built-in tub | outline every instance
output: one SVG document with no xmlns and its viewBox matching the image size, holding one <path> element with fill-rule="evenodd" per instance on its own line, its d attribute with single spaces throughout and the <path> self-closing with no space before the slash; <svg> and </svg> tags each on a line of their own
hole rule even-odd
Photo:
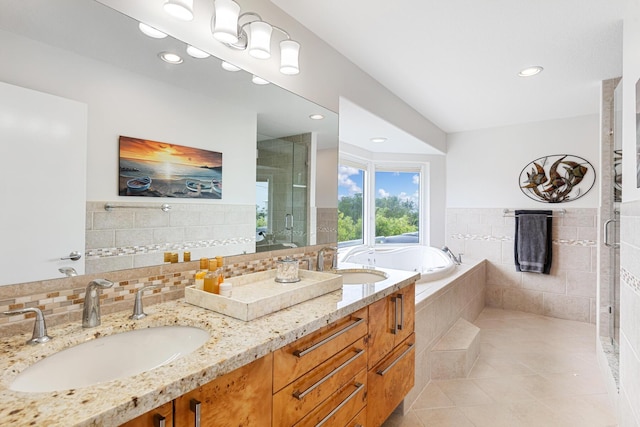
<svg viewBox="0 0 640 427">
<path fill-rule="evenodd" d="M 359 246 L 352 248 L 345 248 L 344 254 L 340 254 L 340 262 L 360 264 L 370 266 L 417 272 L 421 274 L 418 283 L 427 282 L 443 278 L 451 274 L 456 267 L 451 258 L 438 248 L 421 245 L 413 245 L 409 246 L 377 246 L 373 248 L 365 246 Z"/>
</svg>

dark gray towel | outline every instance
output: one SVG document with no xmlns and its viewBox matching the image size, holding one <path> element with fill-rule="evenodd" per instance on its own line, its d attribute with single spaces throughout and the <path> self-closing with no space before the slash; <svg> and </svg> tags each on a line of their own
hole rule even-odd
<svg viewBox="0 0 640 427">
<path fill-rule="evenodd" d="M 516 271 L 531 272 L 549 274 L 551 266 L 551 239 L 552 211 L 516 211 L 515 255 Z"/>
</svg>

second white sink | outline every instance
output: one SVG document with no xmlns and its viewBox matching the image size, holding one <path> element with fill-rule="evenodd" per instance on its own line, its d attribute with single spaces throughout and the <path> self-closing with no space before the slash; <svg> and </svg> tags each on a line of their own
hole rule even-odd
<svg viewBox="0 0 640 427">
<path fill-rule="evenodd" d="M 14 391 L 31 392 L 48 392 L 80 388 L 134 375 L 165 365 L 201 347 L 211 337 L 208 332 L 199 328 L 184 326 L 165 326 L 130 331 L 92 340 L 58 352 L 28 367 L 18 375 L 9 388 Z"/>
<path fill-rule="evenodd" d="M 378 282 L 386 279 L 388 276 L 386 273 L 378 270 L 368 269 L 339 269 L 334 272 L 341 275 L 343 279 L 343 284 L 365 284 Z"/>
</svg>

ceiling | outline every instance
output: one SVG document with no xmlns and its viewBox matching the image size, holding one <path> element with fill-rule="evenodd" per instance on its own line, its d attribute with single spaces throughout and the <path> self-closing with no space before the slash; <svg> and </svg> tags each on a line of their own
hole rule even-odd
<svg viewBox="0 0 640 427">
<path fill-rule="evenodd" d="M 325 0 L 318 2 L 295 0 L 270 0 L 447 133 L 457 132 L 599 113 L 600 81 L 622 75 L 622 24 L 625 0 L 408 0 L 394 2 L 379 0 Z M 519 70 L 532 65 L 544 66 L 542 74 L 528 78 L 517 77 Z"/>
</svg>

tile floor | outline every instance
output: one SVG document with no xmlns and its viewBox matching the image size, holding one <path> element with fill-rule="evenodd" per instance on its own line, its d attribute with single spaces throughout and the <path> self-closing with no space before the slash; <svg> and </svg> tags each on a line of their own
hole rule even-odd
<svg viewBox="0 0 640 427">
<path fill-rule="evenodd" d="M 436 427 L 440 426 L 459 427 L 517 427 L 522 426 L 553 427 L 557 426 L 594 427 L 617 426 L 616 421 L 596 359 L 596 330 L 594 325 L 558 319 L 522 312 L 497 309 L 486 307 L 474 323 L 481 328 L 481 351 L 479 357 L 467 378 L 452 380 L 434 380 L 424 390 L 405 417 L 393 414 L 382 427 Z"/>
</svg>

